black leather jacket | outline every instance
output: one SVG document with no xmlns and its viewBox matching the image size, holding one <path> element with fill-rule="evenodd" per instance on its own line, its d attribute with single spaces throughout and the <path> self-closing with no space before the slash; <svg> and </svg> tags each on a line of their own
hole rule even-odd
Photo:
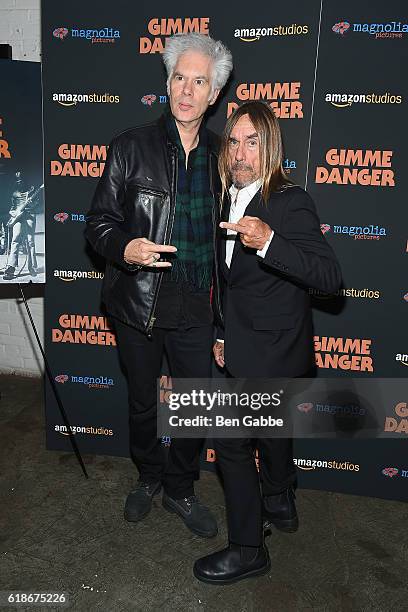
<svg viewBox="0 0 408 612">
<path fill-rule="evenodd" d="M 96 189 L 91 208 L 86 217 L 87 224 L 86 236 L 93 248 L 107 260 L 102 292 L 102 299 L 110 315 L 151 335 L 155 318 L 154 314 L 163 274 L 160 270 L 148 269 L 126 263 L 124 259 L 125 246 L 133 239 L 144 237 L 158 244 L 170 244 L 175 211 L 178 163 L 177 148 L 168 138 L 163 116 L 157 122 L 123 131 L 110 144 L 104 171 Z M 218 136 L 208 130 L 210 187 L 214 200 L 214 226 L 216 222 L 215 206 L 219 199 L 220 186 L 217 168 L 217 159 L 219 143 Z"/>
</svg>

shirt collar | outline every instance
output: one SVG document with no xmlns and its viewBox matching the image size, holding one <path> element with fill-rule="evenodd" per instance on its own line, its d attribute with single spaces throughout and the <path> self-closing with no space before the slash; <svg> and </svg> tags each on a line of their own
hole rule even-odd
<svg viewBox="0 0 408 612">
<path fill-rule="evenodd" d="M 263 180 L 259 179 L 243 188 L 239 189 L 232 185 L 229 189 L 230 196 L 233 201 L 237 198 L 238 194 L 243 197 L 252 199 L 254 195 L 255 195 L 262 185 L 262 181 Z"/>
<path fill-rule="evenodd" d="M 170 139 L 174 145 L 176 145 L 180 153 L 184 156 L 185 154 L 178 129 L 174 118 L 169 107 L 163 113 L 167 134 Z M 197 146 L 194 150 L 203 147 L 207 147 L 207 133 L 203 122 L 202 120 L 199 130 L 199 137 Z"/>
</svg>

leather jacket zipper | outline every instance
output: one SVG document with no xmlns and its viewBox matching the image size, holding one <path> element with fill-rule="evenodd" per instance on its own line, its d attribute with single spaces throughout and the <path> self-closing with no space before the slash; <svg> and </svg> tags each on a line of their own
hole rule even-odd
<svg viewBox="0 0 408 612">
<path fill-rule="evenodd" d="M 174 188 L 173 192 L 174 194 L 174 204 L 173 213 L 170 221 L 170 214 L 169 216 L 167 225 L 165 231 L 165 236 L 168 236 L 169 241 L 172 233 L 172 231 L 174 222 L 177 192 L 177 181 L 178 175 L 177 158 L 173 150 L 172 154 L 173 158 L 174 176 L 174 180 L 173 184 Z M 148 337 L 151 338 L 152 334 L 152 330 L 156 320 L 155 313 L 157 302 L 158 295 L 163 277 L 163 272 L 161 272 L 159 278 L 154 298 L 151 312 L 148 324 L 146 331 Z M 170 206 L 171 204 L 171 193 L 170 195 Z M 168 233 L 169 222 L 170 224 L 170 228 Z"/>
<path fill-rule="evenodd" d="M 143 186 L 141 189 L 142 194 L 146 193 L 157 196 L 161 196 L 162 197 L 167 195 L 167 192 L 163 190 L 157 190 L 153 188 Z"/>
<path fill-rule="evenodd" d="M 152 333 L 152 329 L 154 325 L 154 323 L 156 319 L 155 317 L 151 316 L 149 320 L 149 323 L 147 329 L 147 336 L 150 337 L 151 337 Z"/>
</svg>

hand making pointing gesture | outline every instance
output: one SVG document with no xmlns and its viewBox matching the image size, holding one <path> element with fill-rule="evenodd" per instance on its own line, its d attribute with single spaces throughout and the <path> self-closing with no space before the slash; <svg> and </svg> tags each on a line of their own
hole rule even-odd
<svg viewBox="0 0 408 612">
<path fill-rule="evenodd" d="M 137 238 L 129 242 L 126 246 L 124 253 L 124 258 L 127 263 L 132 264 L 137 264 L 141 266 L 158 267 L 171 267 L 171 262 L 165 261 L 160 261 L 161 253 L 173 253 L 177 251 L 177 247 L 170 245 L 163 245 L 157 244 L 145 238 Z"/>
<path fill-rule="evenodd" d="M 228 229 L 236 232 L 240 235 L 240 239 L 244 246 L 258 250 L 262 250 L 269 239 L 271 235 L 272 231 L 268 224 L 265 223 L 256 217 L 244 216 L 237 223 L 221 222 L 220 227 L 224 229 Z"/>
</svg>

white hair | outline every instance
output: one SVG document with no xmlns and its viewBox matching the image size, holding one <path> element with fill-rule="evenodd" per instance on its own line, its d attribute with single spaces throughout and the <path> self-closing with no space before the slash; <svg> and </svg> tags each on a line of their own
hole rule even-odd
<svg viewBox="0 0 408 612">
<path fill-rule="evenodd" d="M 207 35 L 196 33 L 190 33 L 188 34 L 176 34 L 166 40 L 166 45 L 163 54 L 163 59 L 167 73 L 167 87 L 169 88 L 171 78 L 178 60 L 181 55 L 189 51 L 197 51 L 209 57 L 213 60 L 211 84 L 211 97 L 215 90 L 220 90 L 225 86 L 233 67 L 232 55 L 225 45 L 220 41 L 216 41 Z"/>
</svg>

